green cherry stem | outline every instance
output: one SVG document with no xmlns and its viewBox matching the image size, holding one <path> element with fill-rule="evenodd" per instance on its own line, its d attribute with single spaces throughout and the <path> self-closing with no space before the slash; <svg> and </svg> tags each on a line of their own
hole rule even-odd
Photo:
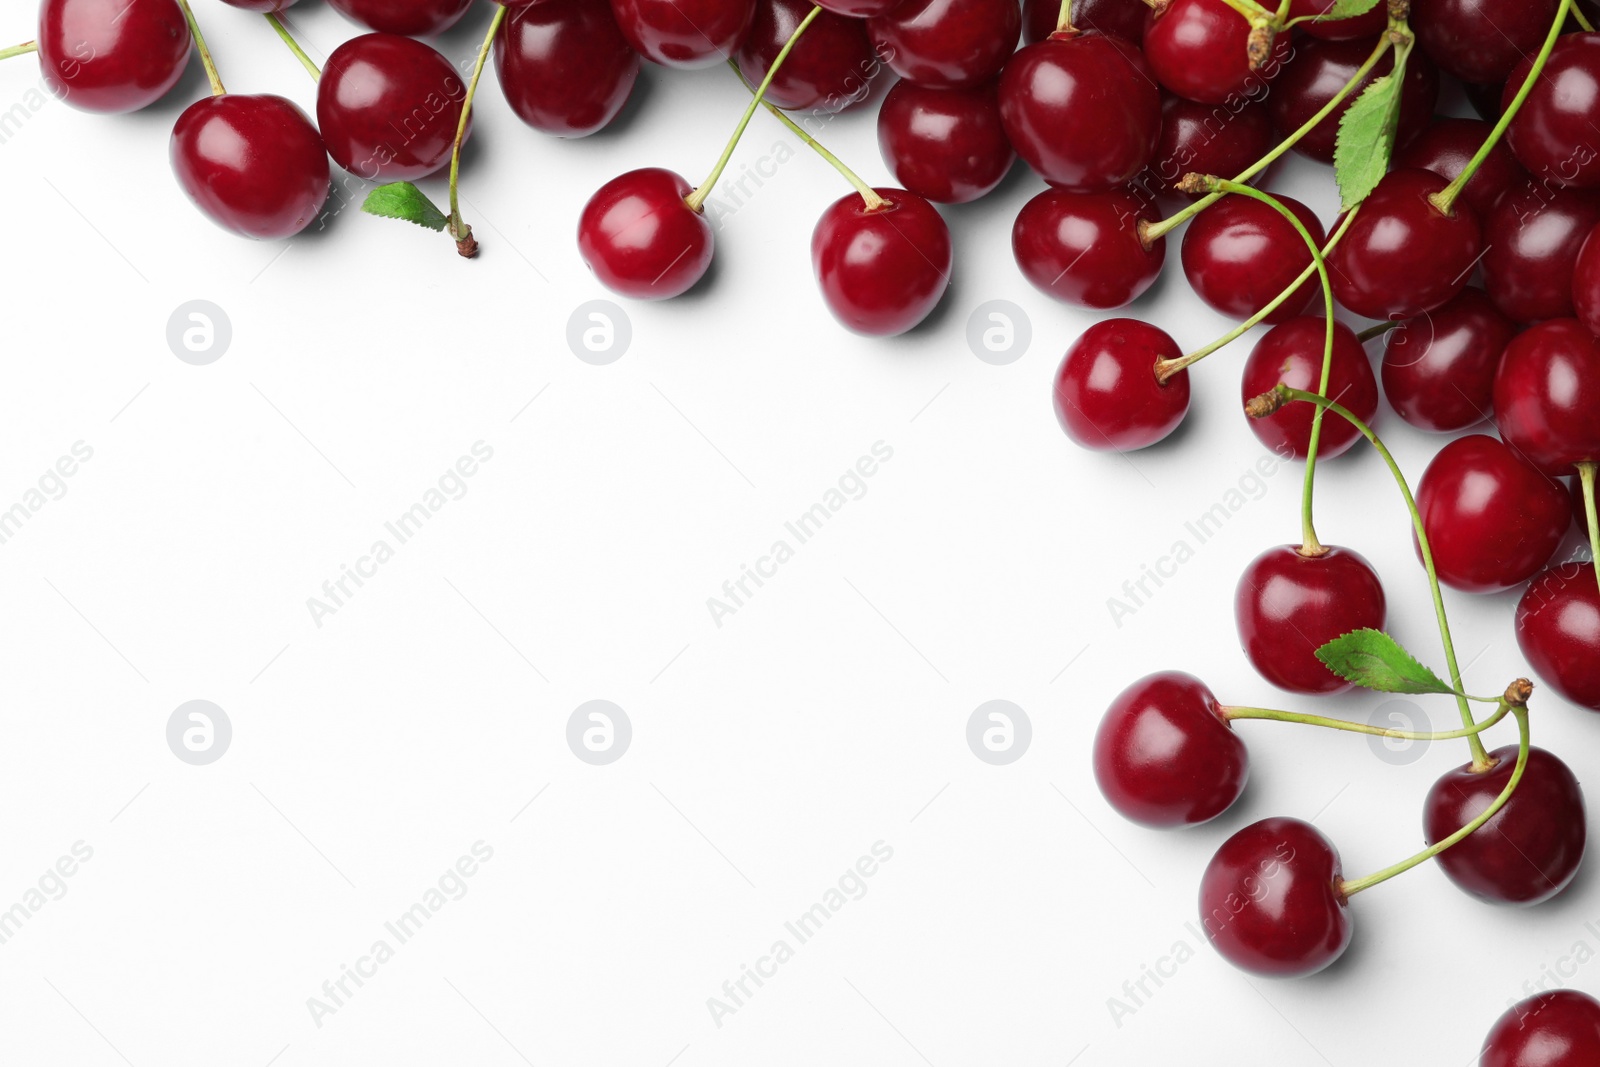
<svg viewBox="0 0 1600 1067">
<path fill-rule="evenodd" d="M 1584 13 L 1581 8 L 1575 5 L 1572 8 L 1570 13 L 1583 31 L 1588 32 L 1594 32 L 1595 28 L 1593 24 Z"/>
<path fill-rule="evenodd" d="M 295 39 L 277 14 L 267 11 L 264 16 L 267 21 L 309 74 L 314 81 L 320 81 L 321 72 L 319 68 L 304 51 Z"/>
<path fill-rule="evenodd" d="M 1055 32 L 1072 34 L 1076 32 L 1072 22 L 1071 14 L 1072 0 L 1061 0 L 1060 8 Z"/>
<path fill-rule="evenodd" d="M 707 178 L 684 199 L 686 203 L 693 211 L 700 212 L 728 163 L 753 115 L 763 101 L 766 90 L 801 36 L 823 10 L 815 5 L 796 27 L 774 59 L 763 80 L 755 90 L 752 98 L 720 157 Z"/>
<path fill-rule="evenodd" d="M 1577 463 L 1587 524 L 1593 564 L 1596 573 L 1597 583 L 1600 583 L 1600 519 L 1597 515 L 1596 490 L 1598 464 L 1594 460 Z"/>
<path fill-rule="evenodd" d="M 227 92 L 221 80 L 216 66 L 199 25 L 187 0 L 176 0 L 188 25 L 210 85 L 213 96 L 222 96 Z"/>
<path fill-rule="evenodd" d="M 447 232 L 456 240 L 458 254 L 464 258 L 472 259 L 478 254 L 479 246 L 472 234 L 472 228 L 461 217 L 458 189 L 461 153 L 470 120 L 474 97 L 493 42 L 505 19 L 508 8 L 497 3 L 494 15 L 476 58 L 475 65 L 466 89 L 452 151 L 448 182 L 450 210 Z"/>
<path fill-rule="evenodd" d="M 0 49 L 0 60 L 8 59 L 13 57 L 38 52 L 37 42 L 29 41 L 21 44 Z"/>
<path fill-rule="evenodd" d="M 888 201 L 878 195 L 876 191 L 836 156 L 799 125 L 785 112 L 769 101 L 761 100 L 762 105 L 792 132 L 840 173 L 857 191 L 864 199 L 867 211 L 876 211 L 888 206 Z M 756 89 L 745 79 L 736 62 L 730 59 L 729 65 L 739 77 L 741 81 L 752 93 Z"/>
<path fill-rule="evenodd" d="M 1376 337 L 1382 336 L 1401 324 L 1401 320 L 1391 320 L 1375 324 L 1357 333 L 1357 339 L 1363 343 Z"/>
<path fill-rule="evenodd" d="M 1512 712 L 1512 705 L 1502 698 L 1496 698 L 1497 710 L 1490 716 L 1472 726 L 1450 731 L 1434 732 L 1415 732 L 1381 727 L 1322 716 L 1265 708 L 1223 706 L 1219 709 L 1225 721 L 1244 720 L 1261 720 L 1294 723 L 1368 735 L 1407 740 L 1434 741 L 1451 740 L 1473 736 L 1495 725 Z"/>
</svg>

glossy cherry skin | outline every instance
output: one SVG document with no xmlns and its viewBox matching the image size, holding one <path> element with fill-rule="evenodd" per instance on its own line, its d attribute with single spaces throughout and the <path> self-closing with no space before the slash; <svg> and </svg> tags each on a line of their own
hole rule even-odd
<svg viewBox="0 0 1600 1067">
<path fill-rule="evenodd" d="M 373 32 L 347 41 L 329 56 L 318 84 L 317 121 L 330 156 L 345 170 L 374 182 L 413 181 L 433 173 L 449 162 L 465 96 L 465 86 L 448 59 L 429 46 L 407 37 Z"/>
<path fill-rule="evenodd" d="M 1249 22 L 1223 0 L 1174 0 L 1161 13 L 1151 11 L 1147 18 L 1143 48 L 1153 74 L 1163 87 L 1179 95 L 1201 103 L 1220 104 L 1231 100 L 1256 99 L 1264 94 L 1266 84 L 1276 75 L 1290 51 L 1289 34 L 1279 35 L 1272 54 L 1259 70 L 1251 71 L 1248 58 Z"/>
<path fill-rule="evenodd" d="M 1248 168 L 1276 144 L 1276 138 L 1264 106 L 1254 102 L 1245 102 L 1235 110 L 1216 105 L 1201 104 L 1167 93 L 1162 104 L 1162 127 L 1151 162 L 1135 183 L 1157 196 L 1197 200 L 1206 194 L 1178 192 L 1173 186 L 1189 173 L 1234 177 Z M 1263 175 L 1252 176 L 1249 184 L 1255 184 Z"/>
<path fill-rule="evenodd" d="M 1477 1067 L 1577 1067 L 1600 1062 L 1600 1002 L 1582 991 L 1559 989 L 1540 993 L 1519 1002 L 1502 1014 L 1486 1036 Z"/>
<path fill-rule="evenodd" d="M 1452 182 L 1461 173 L 1492 131 L 1491 123 L 1478 120 L 1435 116 L 1425 129 L 1394 157 L 1394 167 L 1428 170 Z M 1502 141 L 1496 144 L 1462 191 L 1461 198 L 1483 216 L 1503 193 L 1527 180 L 1528 175 Z"/>
<path fill-rule="evenodd" d="M 330 177 L 329 158 L 316 128 L 296 105 L 280 96 L 228 94 L 201 99 L 185 110 L 176 123 L 170 143 L 170 160 L 180 185 L 200 209 L 225 229 L 246 237 L 269 240 L 286 238 L 300 232 L 314 220 L 328 196 Z"/>
<path fill-rule="evenodd" d="M 1370 54 L 1375 42 L 1369 40 L 1327 41 L 1308 39 L 1297 42 L 1294 53 L 1275 80 L 1265 103 L 1279 137 L 1286 137 L 1312 118 L 1350 80 Z M 1422 56 L 1414 52 L 1407 61 L 1396 141 L 1403 146 L 1426 127 L 1432 116 L 1439 89 L 1437 70 Z M 1393 52 L 1389 53 L 1373 68 L 1335 110 L 1305 134 L 1294 146 L 1295 151 L 1325 163 L 1332 163 L 1340 119 L 1368 84 L 1393 71 Z"/>
<path fill-rule="evenodd" d="M 1328 40 L 1348 40 L 1374 37 L 1385 30 L 1387 23 L 1386 5 L 1380 3 L 1363 15 L 1339 19 L 1320 19 L 1300 24 L 1299 28 L 1308 36 Z M 1333 6 L 1336 0 L 1291 0 L 1289 18 L 1294 19 L 1324 14 Z"/>
<path fill-rule="evenodd" d="M 1136 45 L 1142 44 L 1146 12 L 1142 5 L 1126 3 L 1122 0 L 1071 0 L 1072 25 L 1079 31 L 1114 34 Z M 1061 5 L 1057 0 L 1024 0 L 1024 42 L 1030 44 L 1045 39 L 1058 28 Z"/>
<path fill-rule="evenodd" d="M 679 69 L 696 69 L 714 65 L 732 57 L 754 21 L 756 0 L 610 0 L 616 22 L 630 45 L 644 57 L 658 64 Z"/>
<path fill-rule="evenodd" d="M 453 26 L 470 7 L 472 0 L 328 0 L 329 4 L 349 19 L 373 31 L 409 36 L 434 36 Z"/>
<path fill-rule="evenodd" d="M 1520 163 L 1535 176 L 1562 185 L 1586 188 L 1600 185 L 1600 148 L 1595 145 L 1595 127 L 1600 124 L 1600 33 L 1574 33 L 1559 37 L 1540 76 L 1507 130 L 1507 142 Z M 1528 76 L 1535 54 L 1528 54 L 1510 75 L 1502 95 L 1502 108 L 1507 107 Z"/>
<path fill-rule="evenodd" d="M 1363 204 L 1361 212 L 1328 258 L 1334 295 L 1343 306 L 1359 315 L 1379 320 L 1410 318 L 1443 305 L 1463 288 L 1483 248 L 1480 221 L 1470 205 L 1458 201 L 1447 216 L 1427 199 L 1447 186 L 1446 179 L 1425 170 L 1403 169 L 1389 172 Z"/>
<path fill-rule="evenodd" d="M 1073 192 L 1104 192 L 1134 179 L 1152 158 L 1161 129 L 1161 95 L 1150 80 L 1138 48 L 1114 36 L 1088 33 L 1055 37 L 1020 49 L 1006 66 L 999 85 L 1000 110 L 1006 134 L 1020 156 L 1048 183 Z"/>
<path fill-rule="evenodd" d="M 887 337 L 905 332 L 920 323 L 938 303 L 949 284 L 953 249 L 947 224 L 927 200 L 903 189 L 877 188 L 877 194 L 889 202 L 889 207 L 868 211 L 861 196 L 853 192 L 825 209 L 814 230 L 811 247 L 813 266 L 824 300 L 835 317 L 853 332 Z"/>
<path fill-rule="evenodd" d="M 1571 516 L 1565 487 L 1525 462 L 1496 438 L 1480 434 L 1459 438 L 1442 448 L 1430 463 L 1417 489 L 1416 500 L 1430 544 L 1440 582 L 1468 593 L 1495 593 L 1524 583 L 1547 564 L 1570 527 Z"/>
<path fill-rule="evenodd" d="M 1598 225 L 1586 239 L 1574 264 L 1572 287 L 1572 296 L 1576 316 L 1592 334 L 1600 335 L 1600 239 L 1594 238 Z"/>
<path fill-rule="evenodd" d="M 994 189 L 1009 171 L 1016 157 L 1001 122 L 997 91 L 994 84 L 955 89 L 927 88 L 905 80 L 897 82 L 883 100 L 877 119 L 878 144 L 884 160 L 904 188 L 937 203 L 963 203 L 978 199 Z"/>
<path fill-rule="evenodd" d="M 1488 418 L 1493 406 L 1493 382 L 1502 355 L 1518 328 L 1501 313 L 1483 290 L 1469 286 L 1441 307 L 1401 323 L 1387 334 L 1381 369 L 1383 392 L 1391 407 L 1409 424 L 1429 432 L 1451 432 L 1474 426 Z"/>
<path fill-rule="evenodd" d="M 579 217 L 578 240 L 580 255 L 602 283 L 616 293 L 643 300 L 667 299 L 682 294 L 700 280 L 708 268 L 714 252 L 714 230 L 704 214 L 691 208 L 685 199 L 693 189 L 679 174 L 660 168 L 647 168 L 627 172 L 608 182 L 590 198 Z"/>
<path fill-rule="evenodd" d="M 870 89 L 869 79 L 878 64 L 863 21 L 824 10 L 809 26 L 791 50 L 766 90 L 765 99 L 784 109 L 816 109 L 826 113 L 836 112 L 865 99 Z M 759 85 L 789 38 L 813 7 L 809 0 L 758 0 L 754 20 L 734 56 L 740 70 L 751 85 Z"/>
<path fill-rule="evenodd" d="M 180 80 L 189 57 L 192 38 L 182 12 L 175 0 L 143 0 L 131 4 L 124 0 L 43 0 L 39 9 L 37 41 L 41 74 L 51 94 L 76 109 L 99 113 L 121 113 L 139 110 L 164 96 Z"/>
<path fill-rule="evenodd" d="M 1212 691 L 1197 678 L 1181 671 L 1164 671 L 1139 679 L 1116 696 L 1100 723 L 1093 745 L 1093 768 L 1098 787 L 1109 804 L 1124 817 L 1147 827 L 1165 828 L 1195 825 L 1209 821 L 1228 809 L 1244 791 L 1248 776 L 1248 750 L 1224 717 Z"/>
<path fill-rule="evenodd" d="M 1505 80 L 1524 57 L 1538 52 L 1560 5 L 1560 0 L 1412 0 L 1410 23 L 1420 48 L 1443 70 L 1468 83 L 1493 83 Z"/>
<path fill-rule="evenodd" d="M 223 1 L 233 7 L 257 13 L 279 13 L 293 6 L 299 0 L 225 0 Z"/>
<path fill-rule="evenodd" d="M 1600 589 L 1593 564 L 1569 562 L 1554 566 L 1535 578 L 1520 600 L 1515 611 L 1515 626 L 1519 648 L 1541 680 L 1570 702 L 1600 712 Z"/>
<path fill-rule="evenodd" d="M 1600 221 L 1600 197 L 1589 191 L 1558 188 L 1530 180 L 1504 194 L 1482 219 L 1485 251 L 1481 261 L 1485 287 L 1501 311 L 1519 324 L 1573 316 L 1573 279 L 1578 254 L 1591 229 Z"/>
<path fill-rule="evenodd" d="M 1267 818 L 1245 827 L 1224 842 L 1205 869 L 1199 896 L 1200 918 L 1210 942 L 1225 959 L 1242 970 L 1267 977 L 1303 977 L 1325 969 L 1345 951 L 1352 935 L 1352 923 L 1341 887 L 1343 876 L 1340 856 L 1330 841 L 1311 824 L 1292 818 Z"/>
<path fill-rule="evenodd" d="M 1273 327 L 1257 342 L 1245 363 L 1240 394 L 1245 402 L 1272 389 L 1281 381 L 1293 388 L 1316 392 L 1320 386 L 1326 337 L 1326 318 L 1303 315 Z M 1336 320 L 1327 394 L 1369 424 L 1378 408 L 1378 388 L 1366 353 L 1353 331 Z M 1247 418 L 1252 431 L 1265 446 L 1282 455 L 1306 458 L 1316 408 L 1311 403 L 1288 403 L 1269 417 Z M 1339 416 L 1324 416 L 1319 443 L 1319 457 L 1326 459 L 1343 454 L 1360 438 L 1360 433 Z"/>
<path fill-rule="evenodd" d="M 1294 545 L 1281 545 L 1262 552 L 1244 569 L 1235 594 L 1235 619 L 1242 647 L 1251 663 L 1265 680 L 1283 689 L 1298 693 L 1325 694 L 1346 691 L 1352 685 L 1328 669 L 1315 655 L 1316 649 L 1336 638 L 1358 629 L 1382 629 L 1387 615 L 1384 589 L 1368 561 L 1354 550 L 1329 545 L 1321 556 L 1305 556 Z"/>
<path fill-rule="evenodd" d="M 1149 446 L 1167 437 L 1181 422 L 1189 407 L 1190 385 L 1186 369 L 1178 372 L 1162 384 L 1154 371 L 1158 360 L 1179 358 L 1183 353 L 1167 333 L 1138 319 L 1112 318 L 1092 324 L 1067 350 L 1056 374 L 1053 391 L 1054 409 L 1062 429 L 1079 445 L 1094 450 L 1125 452 Z"/>
<path fill-rule="evenodd" d="M 1575 319 L 1557 319 L 1531 327 L 1512 340 L 1501 359 L 1494 386 L 1496 418 L 1502 437 L 1529 461 L 1549 475 L 1571 474 L 1574 463 L 1600 459 L 1600 343 Z"/>
<path fill-rule="evenodd" d="M 640 59 L 622 36 L 607 4 L 586 0 L 541 0 L 512 8 L 502 29 L 495 37 L 493 54 L 496 72 L 508 104 L 524 123 L 543 132 L 571 138 L 584 137 L 610 124 L 628 100 L 640 70 Z"/>
<path fill-rule="evenodd" d="M 877 53 L 899 76 L 928 86 L 953 87 L 981 84 L 997 76 L 1017 46 L 1021 28 L 1021 9 L 1016 0 L 905 0 L 888 12 L 868 20 L 867 29 Z"/>
<path fill-rule="evenodd" d="M 1069 304 L 1103 310 L 1123 307 L 1144 293 L 1158 276 L 1164 260 L 1165 238 L 1158 238 L 1147 248 L 1137 232 L 1140 220 L 1155 222 L 1158 216 L 1149 201 L 1127 189 L 1087 195 L 1049 188 L 1026 203 L 1018 215 L 1012 230 L 1012 252 L 1025 277 L 1042 291 Z"/>
<path fill-rule="evenodd" d="M 1304 239 L 1280 213 L 1269 205 L 1246 196 L 1228 196 L 1194 218 L 1183 237 L 1181 254 L 1184 273 L 1197 295 L 1210 306 L 1230 318 L 1244 320 L 1256 314 L 1313 264 L 1312 254 Z M 1302 313 L 1321 286 L 1314 272 L 1291 296 L 1262 321 L 1273 325 L 1284 322 Z M 1326 233 L 1312 211 L 1297 200 L 1280 195 L 1279 200 L 1302 223 L 1320 248 Z"/>
<path fill-rule="evenodd" d="M 828 11 L 849 17 L 865 19 L 884 14 L 896 7 L 901 0 L 826 0 L 826 2 L 816 5 Z"/>
<path fill-rule="evenodd" d="M 1507 803 L 1487 823 L 1435 858 L 1440 868 L 1460 888 L 1485 902 L 1531 905 L 1550 899 L 1571 883 L 1584 855 L 1586 840 L 1585 800 L 1575 775 L 1561 759 L 1541 748 L 1531 746 L 1524 775 Z M 1516 764 L 1519 749 L 1514 744 L 1489 753 L 1498 764 L 1488 772 L 1474 773 L 1470 764 L 1451 770 L 1436 781 L 1424 803 L 1423 821 L 1426 840 L 1431 846 L 1466 825 L 1488 808 L 1505 788 Z"/>
</svg>

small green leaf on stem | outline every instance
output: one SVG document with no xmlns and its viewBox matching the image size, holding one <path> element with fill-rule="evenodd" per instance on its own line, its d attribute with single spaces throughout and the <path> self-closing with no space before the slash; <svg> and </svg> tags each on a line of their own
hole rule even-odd
<svg viewBox="0 0 1600 1067">
<path fill-rule="evenodd" d="M 1335 148 L 1335 176 L 1340 191 L 1343 210 L 1348 211 L 1366 199 L 1387 172 L 1394 144 L 1404 73 L 1404 45 L 1395 47 L 1395 70 L 1373 81 L 1350 106 L 1340 121 Z"/>
<path fill-rule="evenodd" d="M 363 211 L 376 216 L 402 220 L 436 231 L 444 231 L 449 221 L 448 216 L 443 212 L 419 189 L 410 182 L 396 182 L 376 187 L 369 193 L 362 206 Z"/>
<path fill-rule="evenodd" d="M 1381 0 L 1336 0 L 1329 9 L 1318 16 L 1318 21 L 1355 17 L 1368 12 L 1378 6 Z"/>
<path fill-rule="evenodd" d="M 1406 694 L 1454 694 L 1455 690 L 1407 652 L 1387 634 L 1380 630 L 1363 629 L 1350 632 L 1327 643 L 1316 650 L 1317 657 L 1337 675 L 1360 686 L 1383 692 Z"/>
</svg>

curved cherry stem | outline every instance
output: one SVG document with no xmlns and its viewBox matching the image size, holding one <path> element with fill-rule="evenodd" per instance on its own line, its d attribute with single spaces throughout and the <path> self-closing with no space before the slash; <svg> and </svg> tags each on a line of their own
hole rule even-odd
<svg viewBox="0 0 1600 1067">
<path fill-rule="evenodd" d="M 176 0 L 188 25 L 210 85 L 213 96 L 222 96 L 227 92 L 221 80 L 216 66 L 199 25 L 187 0 Z"/>
<path fill-rule="evenodd" d="M 34 53 L 38 51 L 37 41 L 29 41 L 15 46 L 0 48 L 0 60 L 8 59 L 17 56 Z"/>
<path fill-rule="evenodd" d="M 493 42 L 505 19 L 509 8 L 496 4 L 494 15 L 476 58 L 475 65 L 467 86 L 453 145 L 448 183 L 450 210 L 447 232 L 456 240 L 458 254 L 464 258 L 472 259 L 478 254 L 479 246 L 472 234 L 472 228 L 461 217 L 458 191 L 461 154 L 469 123 L 475 94 Z"/>
<path fill-rule="evenodd" d="M 1363 343 L 1376 337 L 1382 336 L 1401 324 L 1402 320 L 1388 320 L 1369 327 L 1361 331 L 1357 335 L 1358 340 Z"/>
<path fill-rule="evenodd" d="M 1595 27 L 1579 6 L 1574 5 L 1571 10 L 1570 14 L 1584 32 L 1595 32 Z"/>
<path fill-rule="evenodd" d="M 320 81 L 321 70 L 304 51 L 292 35 L 284 23 L 276 13 L 268 12 L 263 16 L 310 75 L 314 81 Z"/>
<path fill-rule="evenodd" d="M 1597 515 L 1596 490 L 1597 474 L 1597 464 L 1594 460 L 1577 463 L 1587 526 L 1593 564 L 1598 584 L 1600 581 L 1600 519 Z"/>
<path fill-rule="evenodd" d="M 728 163 L 754 113 L 763 101 L 766 90 L 801 36 L 822 11 L 820 7 L 813 6 L 812 10 L 801 20 L 775 57 L 760 85 L 755 90 L 752 98 L 720 157 L 707 178 L 684 199 L 686 203 L 693 211 L 700 212 Z"/>
<path fill-rule="evenodd" d="M 1451 740 L 1474 736 L 1495 725 L 1512 712 L 1512 705 L 1502 698 L 1483 701 L 1497 704 L 1497 710 L 1490 716 L 1472 726 L 1450 731 L 1432 732 L 1417 732 L 1386 728 L 1321 716 L 1264 708 L 1223 706 L 1219 709 L 1225 721 L 1244 720 L 1262 720 L 1294 723 L 1368 735 L 1407 740 L 1428 741 Z"/>
</svg>

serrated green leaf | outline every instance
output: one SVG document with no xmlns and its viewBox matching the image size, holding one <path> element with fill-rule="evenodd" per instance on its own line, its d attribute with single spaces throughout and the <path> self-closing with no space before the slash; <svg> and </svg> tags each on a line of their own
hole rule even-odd
<svg viewBox="0 0 1600 1067">
<path fill-rule="evenodd" d="M 1325 12 L 1319 16 L 1319 20 L 1331 20 L 1352 17 L 1364 14 L 1376 7 L 1385 0 L 1335 0 L 1334 4 Z"/>
<path fill-rule="evenodd" d="M 1401 47 L 1395 49 L 1395 70 L 1373 81 L 1348 108 L 1339 124 L 1334 160 L 1336 182 L 1340 190 L 1343 210 L 1348 211 L 1365 199 L 1387 172 L 1393 148 L 1403 81 L 1406 51 Z"/>
<path fill-rule="evenodd" d="M 396 182 L 376 187 L 370 192 L 363 203 L 362 210 L 376 216 L 402 220 L 436 231 L 444 231 L 448 224 L 448 217 L 424 194 L 410 182 Z"/>
<path fill-rule="evenodd" d="M 1316 650 L 1317 657 L 1331 670 L 1347 681 L 1377 691 L 1404 694 L 1453 694 L 1455 690 L 1407 652 L 1387 634 L 1380 630 L 1363 629 L 1353 631 L 1326 643 Z"/>
</svg>

